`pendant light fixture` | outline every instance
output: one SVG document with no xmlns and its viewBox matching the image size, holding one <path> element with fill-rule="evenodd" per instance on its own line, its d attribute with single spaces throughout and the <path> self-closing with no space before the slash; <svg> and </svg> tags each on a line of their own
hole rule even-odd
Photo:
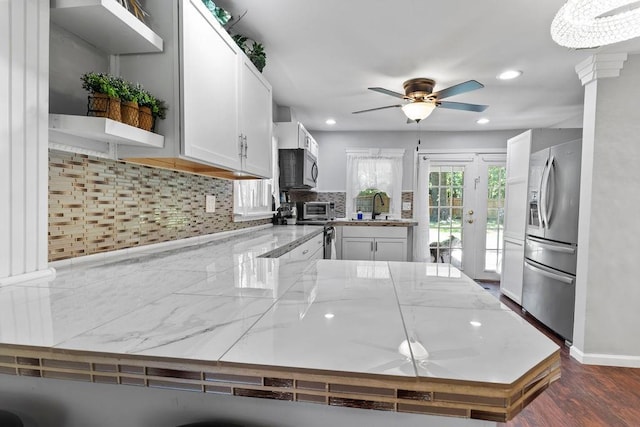
<svg viewBox="0 0 640 427">
<path fill-rule="evenodd" d="M 640 36 L 640 1 L 636 0 L 568 0 L 557 13 L 551 25 L 551 37 L 559 45 L 571 48 L 593 48 L 627 40 Z"/>
<path fill-rule="evenodd" d="M 411 102 L 401 107 L 408 119 L 414 120 L 418 122 L 424 119 L 430 115 L 436 107 L 434 102 L 420 100 Z"/>
</svg>

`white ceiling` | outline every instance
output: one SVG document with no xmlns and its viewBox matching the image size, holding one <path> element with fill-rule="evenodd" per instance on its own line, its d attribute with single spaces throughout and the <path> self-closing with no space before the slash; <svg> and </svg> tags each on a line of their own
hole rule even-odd
<svg viewBox="0 0 640 427">
<path fill-rule="evenodd" d="M 574 68 L 581 60 L 601 50 L 572 50 L 559 46 L 552 41 L 549 32 L 552 19 L 564 0 L 392 0 L 216 0 L 217 4 L 237 16 L 248 12 L 231 30 L 232 34 L 242 33 L 262 43 L 267 53 L 267 65 L 263 73 L 273 86 L 274 100 L 278 105 L 291 107 L 299 120 L 310 130 L 415 130 L 415 124 L 409 124 L 399 108 L 354 115 L 352 111 L 397 104 L 397 98 L 370 91 L 366 87 L 378 86 L 403 93 L 402 83 L 409 78 L 426 77 L 436 80 L 435 91 L 472 79 L 485 84 L 484 88 L 446 99 L 452 101 L 486 104 L 491 106 L 483 113 L 438 109 L 419 125 L 422 130 L 469 130 L 512 129 L 581 126 L 583 90 Z M 523 76 L 513 81 L 500 81 L 495 76 L 506 69 L 523 70 Z M 474 122 L 481 117 L 488 117 L 491 123 L 481 126 Z M 331 116 L 338 123 L 332 128 L 323 122 Z M 626 49 L 627 45 L 618 45 L 608 51 Z"/>
</svg>

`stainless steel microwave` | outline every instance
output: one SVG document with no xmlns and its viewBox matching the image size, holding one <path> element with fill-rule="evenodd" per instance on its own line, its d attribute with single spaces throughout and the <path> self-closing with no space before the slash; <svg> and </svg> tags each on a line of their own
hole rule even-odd
<svg viewBox="0 0 640 427">
<path fill-rule="evenodd" d="M 302 149 L 279 149 L 279 166 L 280 170 L 279 183 L 281 189 L 310 189 L 316 187 L 318 175 L 318 169 L 317 160 L 310 150 Z"/>
</svg>

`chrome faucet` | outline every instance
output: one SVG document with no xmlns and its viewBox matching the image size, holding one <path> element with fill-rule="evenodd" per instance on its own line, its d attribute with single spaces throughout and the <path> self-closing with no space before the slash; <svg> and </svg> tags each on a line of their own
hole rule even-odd
<svg viewBox="0 0 640 427">
<path fill-rule="evenodd" d="M 380 192 L 376 192 L 373 197 L 372 208 L 372 214 L 371 219 L 374 220 L 375 220 L 377 213 L 376 215 L 375 208 L 375 204 L 376 196 L 378 196 L 380 198 L 381 206 L 384 206 L 384 202 L 382 197 L 382 193 Z"/>
</svg>

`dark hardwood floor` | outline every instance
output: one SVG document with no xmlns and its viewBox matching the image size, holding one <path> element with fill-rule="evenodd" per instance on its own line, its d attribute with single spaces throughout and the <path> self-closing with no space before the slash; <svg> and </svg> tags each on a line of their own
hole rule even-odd
<svg viewBox="0 0 640 427">
<path fill-rule="evenodd" d="M 519 427 L 595 427 L 640 426 L 640 369 L 594 366 L 581 364 L 569 355 L 569 348 L 564 345 L 564 341 L 529 315 L 523 313 L 518 305 L 500 293 L 498 283 L 480 282 L 481 285 L 513 310 L 562 347 L 561 354 L 561 379 L 555 382 L 512 420 L 506 423 L 499 423 L 500 426 Z"/>
</svg>

